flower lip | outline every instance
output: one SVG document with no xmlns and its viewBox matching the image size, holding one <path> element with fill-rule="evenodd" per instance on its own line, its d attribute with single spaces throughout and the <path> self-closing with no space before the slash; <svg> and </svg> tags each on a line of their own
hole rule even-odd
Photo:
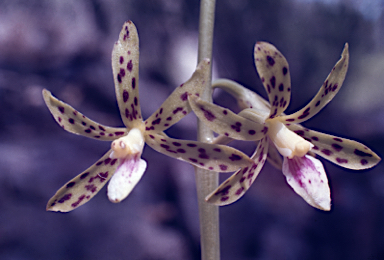
<svg viewBox="0 0 384 260">
<path fill-rule="evenodd" d="M 287 128 L 284 124 L 279 121 L 274 119 L 271 119 L 266 122 L 268 122 L 269 128 L 268 135 L 271 139 L 282 156 L 290 158 L 291 160 L 294 156 L 303 157 L 314 145 L 292 131 Z"/>
<path fill-rule="evenodd" d="M 141 155 L 144 145 L 144 138 L 142 132 L 137 128 L 132 128 L 126 136 L 121 137 L 112 142 L 111 147 L 112 151 L 110 155 L 110 158 L 126 158 L 132 155 Z"/>
</svg>

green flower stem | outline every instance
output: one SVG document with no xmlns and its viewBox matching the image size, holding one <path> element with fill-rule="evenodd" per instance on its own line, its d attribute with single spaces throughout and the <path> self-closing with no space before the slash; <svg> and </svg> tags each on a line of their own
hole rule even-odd
<svg viewBox="0 0 384 260">
<path fill-rule="evenodd" d="M 205 197 L 211 192 L 217 188 L 218 184 L 218 173 L 204 170 L 199 168 L 195 168 L 195 172 L 198 201 L 200 225 L 200 235 L 202 260 L 220 260 L 219 220 L 219 210 L 217 206 L 205 202 Z M 198 62 L 205 58 L 209 58 L 212 62 L 212 47 L 214 26 L 215 6 L 215 0 L 201 0 L 200 9 L 199 32 Z M 213 138 L 213 134 L 211 130 L 198 120 L 198 140 L 204 142 L 212 142 Z M 206 83 L 205 89 L 201 97 L 204 100 L 212 102 L 211 76 Z M 210 76 L 211 74 L 212 65 L 210 68 Z"/>
</svg>

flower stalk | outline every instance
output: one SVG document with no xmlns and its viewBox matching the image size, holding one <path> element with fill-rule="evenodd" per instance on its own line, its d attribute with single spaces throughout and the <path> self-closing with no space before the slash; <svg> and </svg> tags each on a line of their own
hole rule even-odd
<svg viewBox="0 0 384 260">
<path fill-rule="evenodd" d="M 195 173 L 198 202 L 200 226 L 201 255 L 202 260 L 216 260 L 220 259 L 219 221 L 219 210 L 217 206 L 206 202 L 205 197 L 218 186 L 218 173 L 216 172 L 204 170 L 195 167 Z M 199 35 L 198 56 L 198 62 L 206 58 L 212 60 L 212 47 L 214 26 L 215 8 L 215 0 L 201 0 L 200 5 Z M 213 138 L 213 133 L 207 126 L 198 120 L 198 133 L 197 140 L 203 142 L 212 142 Z M 212 65 L 209 68 L 209 78 L 205 83 L 201 98 L 208 102 L 212 102 L 211 78 L 212 70 Z"/>
</svg>

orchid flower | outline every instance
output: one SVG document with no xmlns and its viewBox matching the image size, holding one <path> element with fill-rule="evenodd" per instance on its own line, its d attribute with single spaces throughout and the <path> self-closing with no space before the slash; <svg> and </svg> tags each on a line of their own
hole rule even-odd
<svg viewBox="0 0 384 260">
<path fill-rule="evenodd" d="M 43 96 L 46 104 L 55 119 L 60 126 L 69 132 L 104 141 L 112 141 L 111 149 L 92 166 L 65 184 L 49 201 L 46 210 L 68 212 L 89 201 L 106 183 L 110 179 L 107 192 L 109 199 L 113 202 L 119 202 L 126 198 L 145 172 L 147 164 L 141 157 L 145 142 L 156 151 L 208 170 L 221 171 L 234 171 L 252 162 L 248 156 L 237 150 L 223 145 L 210 144 L 194 141 L 172 139 L 162 132 L 177 122 L 190 112 L 191 108 L 188 103 L 188 95 L 194 95 L 199 96 L 209 75 L 207 68 L 211 65 L 209 60 L 204 60 L 198 65 L 196 70 L 188 81 L 180 86 L 168 97 L 157 111 L 150 116 L 147 120 L 143 121 L 140 108 L 138 84 L 139 54 L 139 41 L 136 26 L 130 20 L 124 24 L 119 36 L 119 40 L 115 43 L 112 54 L 112 65 L 117 101 L 125 128 L 108 127 L 91 120 L 67 104 L 53 97 L 48 90 L 43 90 Z"/>
<path fill-rule="evenodd" d="M 233 139 L 259 141 L 257 148 L 252 157 L 254 164 L 243 168 L 237 171 L 206 198 L 207 201 L 218 205 L 227 205 L 237 200 L 244 195 L 254 181 L 267 159 L 274 166 L 281 169 L 289 185 L 311 206 L 328 211 L 331 206 L 330 191 L 326 174 L 321 161 L 315 158 L 315 154 L 325 158 L 338 165 L 350 169 L 366 169 L 374 166 L 381 160 L 374 152 L 364 145 L 355 141 L 318 132 L 305 128 L 298 124 L 307 120 L 317 114 L 338 92 L 345 78 L 349 61 L 348 44 L 345 45 L 342 55 L 326 79 L 316 96 L 303 108 L 297 112 L 287 116 L 283 113 L 289 104 L 291 89 L 289 66 L 283 55 L 271 44 L 264 42 L 259 42 L 255 45 L 254 54 L 256 67 L 260 78 L 268 94 L 269 103 L 258 95 L 235 82 L 228 80 L 219 80 L 213 83 L 213 87 L 220 87 L 235 97 L 243 110 L 238 115 L 227 109 L 201 100 L 195 96 L 189 96 L 191 106 L 197 116 L 203 121 L 214 131 L 220 134 L 216 142 L 227 143 Z M 279 154 L 283 156 L 283 160 Z"/>
</svg>

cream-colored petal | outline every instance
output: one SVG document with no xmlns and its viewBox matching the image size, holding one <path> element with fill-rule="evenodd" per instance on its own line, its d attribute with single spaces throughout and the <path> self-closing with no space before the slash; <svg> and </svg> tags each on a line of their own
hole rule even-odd
<svg viewBox="0 0 384 260">
<path fill-rule="evenodd" d="M 236 201 L 241 198 L 250 187 L 255 180 L 264 165 L 267 157 L 269 142 L 267 137 L 261 140 L 255 152 L 251 158 L 254 162 L 254 163 L 242 168 L 236 172 L 224 182 L 214 191 L 206 197 L 206 201 L 213 204 L 221 206 L 227 205 L 232 203 Z"/>
<path fill-rule="evenodd" d="M 124 24 L 119 36 L 118 40 L 115 44 L 112 53 L 112 66 L 117 100 L 123 122 L 129 128 L 139 127 L 143 120 L 142 119 L 141 110 L 139 100 L 139 40 L 136 28 L 133 22 L 127 20 Z"/>
<path fill-rule="evenodd" d="M 164 102 L 157 111 L 148 118 L 145 122 L 145 127 L 146 131 L 158 133 L 168 128 L 180 120 L 192 110 L 189 104 L 188 99 L 188 95 L 201 95 L 205 85 L 205 83 L 208 79 L 209 75 L 209 69 L 210 63 L 209 59 L 203 59 L 198 65 L 195 71 L 189 80 L 180 86 L 176 88 L 173 92 Z"/>
<path fill-rule="evenodd" d="M 166 155 L 189 163 L 195 166 L 205 169 L 220 172 L 232 172 L 237 170 L 242 167 L 252 164 L 252 160 L 246 155 L 240 151 L 228 146 L 204 143 L 196 141 L 183 140 L 175 139 L 168 137 L 164 134 L 148 133 L 146 131 L 145 136 L 146 143 L 155 150 Z"/>
<path fill-rule="evenodd" d="M 290 101 L 291 91 L 291 83 L 288 63 L 285 58 L 276 47 L 271 44 L 264 42 L 257 42 L 254 48 L 254 56 L 256 68 L 260 78 L 267 92 L 269 98 L 269 102 L 271 106 L 270 114 L 269 118 L 273 118 L 283 113 L 288 106 Z"/>
<path fill-rule="evenodd" d="M 238 104 L 241 109 L 251 108 L 269 113 L 270 111 L 270 104 L 263 98 L 254 92 L 248 89 L 236 82 L 231 80 L 225 79 L 217 79 L 212 84 L 212 88 L 219 88 L 227 92 L 231 95 L 237 100 Z"/>
<path fill-rule="evenodd" d="M 294 190 L 300 196 L 309 204 L 314 207 L 325 211 L 329 211 L 331 206 L 330 191 L 326 174 L 322 163 L 318 160 L 310 156 L 306 155 L 303 157 L 295 157 L 292 159 L 284 158 L 282 170 L 288 183 Z"/>
<path fill-rule="evenodd" d="M 118 165 L 118 160 L 109 158 L 111 151 L 108 151 L 105 155 L 94 164 L 86 170 L 68 182 L 56 192 L 56 194 L 48 201 L 47 210 L 52 211 L 68 212 L 73 210 L 87 202 L 100 191 L 100 190 L 113 175 Z"/>
<path fill-rule="evenodd" d="M 333 99 L 340 89 L 343 83 L 348 69 L 349 59 L 348 44 L 346 43 L 344 48 L 340 60 L 336 64 L 326 79 L 319 91 L 316 95 L 305 107 L 293 114 L 279 117 L 279 120 L 284 123 L 299 123 L 307 120 L 315 115 L 325 106 Z"/>
<path fill-rule="evenodd" d="M 370 168 L 379 163 L 381 159 L 377 154 L 363 144 L 355 141 L 307 129 L 299 125 L 292 124 L 287 127 L 313 144 L 314 146 L 311 151 L 327 159 L 336 164 L 345 168 L 358 170 Z"/>
<path fill-rule="evenodd" d="M 259 140 L 265 136 L 268 129 L 265 125 L 250 120 L 236 114 L 226 108 L 221 107 L 212 103 L 204 101 L 194 95 L 189 97 L 190 104 L 196 115 L 200 120 L 206 124 L 209 128 L 217 133 L 239 140 Z M 254 115 L 255 117 L 258 115 Z"/>
<path fill-rule="evenodd" d="M 109 127 L 98 123 L 86 117 L 81 113 L 76 110 L 72 107 L 65 103 L 52 96 L 51 92 L 45 89 L 44 88 L 43 93 L 44 100 L 46 104 L 52 115 L 56 121 L 62 128 L 71 133 L 81 135 L 99 140 L 108 141 L 112 141 L 126 134 L 128 130 L 125 128 L 119 128 Z"/>
</svg>

